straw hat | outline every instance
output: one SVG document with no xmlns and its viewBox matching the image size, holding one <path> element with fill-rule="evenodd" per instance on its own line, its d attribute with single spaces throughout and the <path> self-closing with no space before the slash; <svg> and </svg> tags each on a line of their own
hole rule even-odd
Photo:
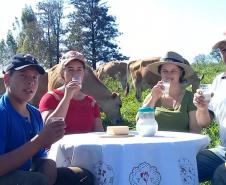
<svg viewBox="0 0 226 185">
<path fill-rule="evenodd" d="M 193 74 L 193 70 L 186 59 L 185 59 L 180 55 L 177 53 L 172 51 L 168 51 L 163 57 L 162 56 L 159 62 L 155 62 L 147 66 L 148 69 L 155 74 L 160 76 L 160 74 L 158 70 L 160 65 L 171 63 L 169 64 L 174 64 L 183 68 L 184 72 L 185 72 L 184 77 L 185 79 Z"/>
</svg>

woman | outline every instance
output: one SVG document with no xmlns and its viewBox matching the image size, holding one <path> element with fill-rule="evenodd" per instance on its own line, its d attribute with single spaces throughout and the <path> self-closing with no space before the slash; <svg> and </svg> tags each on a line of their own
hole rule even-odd
<svg viewBox="0 0 226 185">
<path fill-rule="evenodd" d="M 152 89 L 152 92 L 145 98 L 143 106 L 147 106 L 155 108 L 155 117 L 157 122 L 159 126 L 159 130 L 165 130 L 187 132 L 200 132 L 200 129 L 197 123 L 195 115 L 196 109 L 192 102 L 193 97 L 193 93 L 185 89 L 182 83 L 183 83 L 188 76 L 192 75 L 193 72 L 191 68 L 186 62 L 187 62 L 182 56 L 175 52 L 169 51 L 159 61 L 149 65 L 148 69 L 155 74 L 160 75 L 162 80 L 157 83 Z M 169 93 L 164 93 L 165 88 L 163 84 L 164 81 L 170 81 Z"/>
<path fill-rule="evenodd" d="M 51 117 L 64 117 L 66 124 L 66 128 L 65 130 L 66 134 L 79 133 L 89 132 L 96 131 L 103 131 L 102 123 L 100 118 L 100 114 L 99 107 L 96 102 L 92 97 L 88 96 L 81 91 L 81 86 L 85 71 L 85 60 L 84 56 L 80 53 L 76 51 L 69 51 L 63 55 L 61 61 L 61 76 L 65 82 L 64 85 L 50 92 L 47 92 L 42 98 L 39 105 L 40 110 L 44 121 Z"/>
</svg>

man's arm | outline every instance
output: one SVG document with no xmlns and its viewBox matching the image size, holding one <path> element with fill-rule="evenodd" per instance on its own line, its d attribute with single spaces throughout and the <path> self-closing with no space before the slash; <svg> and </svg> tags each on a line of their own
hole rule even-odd
<svg viewBox="0 0 226 185">
<path fill-rule="evenodd" d="M 32 157 L 42 148 L 48 147 L 52 144 L 58 140 L 63 137 L 64 133 L 65 123 L 61 122 L 58 122 L 54 123 L 47 124 L 49 123 L 47 123 L 43 130 L 37 135 L 28 142 L 16 149 L 10 152 L 0 155 L 0 176 L 12 171 L 19 167 Z"/>
<path fill-rule="evenodd" d="M 198 123 L 201 127 L 206 127 L 210 125 L 212 121 L 212 115 L 211 117 L 208 109 L 201 109 L 197 108 L 196 114 L 196 118 Z"/>
<path fill-rule="evenodd" d="M 40 148 L 41 148 L 41 144 L 38 142 L 37 137 L 37 135 L 36 137 L 32 139 L 32 140 L 18 148 L 8 153 L 1 155 L 0 156 L 0 176 L 5 174 L 19 167 L 24 163 L 36 153 L 37 153 Z"/>
</svg>

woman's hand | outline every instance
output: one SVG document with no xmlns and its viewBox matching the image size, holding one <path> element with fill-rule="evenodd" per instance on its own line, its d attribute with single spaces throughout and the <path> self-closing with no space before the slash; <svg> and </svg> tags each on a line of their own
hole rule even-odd
<svg viewBox="0 0 226 185">
<path fill-rule="evenodd" d="M 164 89 L 162 82 L 163 81 L 159 81 L 152 89 L 151 93 L 148 95 L 146 97 L 143 103 L 143 106 L 146 106 L 155 107 L 156 102 L 159 100 L 163 93 L 163 87 Z"/>
<path fill-rule="evenodd" d="M 152 96 L 153 100 L 157 101 L 158 100 L 160 99 L 163 94 L 164 87 L 162 81 L 159 81 L 152 89 Z"/>
<path fill-rule="evenodd" d="M 74 95 L 75 95 L 79 94 L 81 86 L 81 84 L 77 81 L 70 81 L 69 83 L 65 85 L 65 94 L 64 96 L 69 98 L 72 99 Z"/>
</svg>

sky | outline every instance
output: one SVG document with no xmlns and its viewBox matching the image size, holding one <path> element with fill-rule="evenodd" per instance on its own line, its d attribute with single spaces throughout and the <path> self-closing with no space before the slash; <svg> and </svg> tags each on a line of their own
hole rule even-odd
<svg viewBox="0 0 226 185">
<path fill-rule="evenodd" d="M 109 7 L 109 14 L 115 16 L 119 32 L 123 33 L 117 40 L 121 53 L 131 58 L 129 60 L 142 59 L 152 57 L 162 56 L 167 51 L 173 51 L 177 52 L 187 59 L 190 63 L 193 61 L 194 57 L 200 54 L 209 54 L 213 45 L 218 41 L 226 38 L 223 34 L 226 32 L 226 0 L 106 0 L 107 4 Z M 22 9 L 26 4 L 34 6 L 37 0 L 6 0 L 0 7 L 0 39 L 5 39 L 8 29 L 12 29 L 12 25 L 15 16 L 20 17 Z"/>
</svg>

